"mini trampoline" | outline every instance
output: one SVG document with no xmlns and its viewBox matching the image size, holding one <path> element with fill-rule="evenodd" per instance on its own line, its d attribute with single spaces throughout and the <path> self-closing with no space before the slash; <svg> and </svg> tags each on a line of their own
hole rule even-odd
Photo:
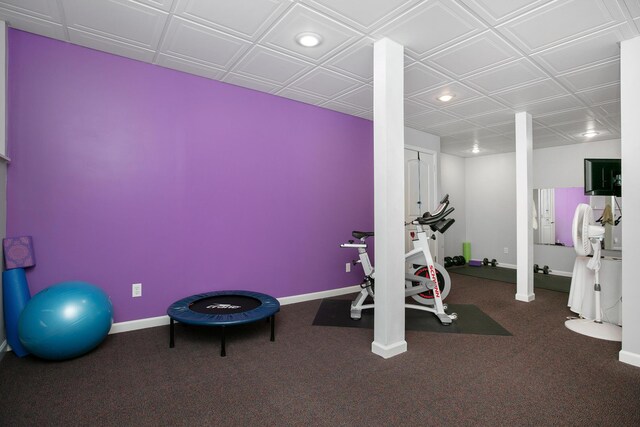
<svg viewBox="0 0 640 427">
<path fill-rule="evenodd" d="M 175 302 L 168 308 L 167 313 L 170 318 L 170 348 L 175 347 L 174 332 L 174 320 L 185 324 L 216 327 L 221 327 L 221 356 L 226 356 L 225 341 L 225 327 L 250 323 L 265 319 L 269 320 L 271 327 L 270 341 L 275 341 L 275 315 L 280 309 L 280 305 L 277 299 L 265 294 L 249 291 L 234 290 L 230 291 L 218 291 L 193 295 Z"/>
</svg>

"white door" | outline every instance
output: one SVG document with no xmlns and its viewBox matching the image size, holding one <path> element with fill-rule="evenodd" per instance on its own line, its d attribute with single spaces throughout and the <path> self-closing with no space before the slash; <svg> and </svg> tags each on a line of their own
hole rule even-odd
<svg viewBox="0 0 640 427">
<path fill-rule="evenodd" d="M 555 244 L 555 200 L 554 189 L 539 189 L 539 198 L 538 203 L 540 215 L 539 222 L 539 243 L 544 244 Z"/>
<path fill-rule="evenodd" d="M 436 162 L 435 155 L 431 153 L 409 149 L 405 149 L 405 222 L 409 222 L 425 212 L 434 210 L 436 206 Z M 411 232 L 415 232 L 415 226 L 406 226 L 405 250 L 407 251 L 413 248 L 411 234 Z M 437 258 L 437 245 L 434 240 L 430 240 L 430 250 L 435 261 Z"/>
</svg>

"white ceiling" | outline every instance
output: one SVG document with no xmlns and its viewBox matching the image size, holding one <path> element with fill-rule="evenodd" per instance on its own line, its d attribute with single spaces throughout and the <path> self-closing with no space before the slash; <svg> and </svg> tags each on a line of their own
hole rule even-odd
<svg viewBox="0 0 640 427">
<path fill-rule="evenodd" d="M 620 138 L 620 89 L 619 42 L 640 35 L 640 0 L 213 0 L 0 0 L 0 15 L 11 27 L 107 52 L 284 97 L 365 118 L 372 119 L 372 42 L 385 36 L 405 45 L 405 112 L 406 126 L 441 136 L 442 152 L 469 157 L 473 143 L 478 143 L 482 155 L 514 151 L 514 112 L 529 111 L 534 119 L 534 148 Z M 323 41 L 317 48 L 305 48 L 295 43 L 295 35 L 308 30 L 322 35 Z M 435 98 L 446 91 L 456 95 L 448 104 Z M 581 134 L 594 129 L 600 134 L 589 140 Z"/>
</svg>

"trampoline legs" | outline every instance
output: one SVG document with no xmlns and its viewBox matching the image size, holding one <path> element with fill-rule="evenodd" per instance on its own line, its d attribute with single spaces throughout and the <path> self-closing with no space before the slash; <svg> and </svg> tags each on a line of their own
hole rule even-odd
<svg viewBox="0 0 640 427">
<path fill-rule="evenodd" d="M 270 341 L 275 341 L 275 315 L 271 315 L 273 316 L 270 316 L 270 320 L 271 332 Z"/>
<path fill-rule="evenodd" d="M 170 338 L 169 347 L 174 349 L 175 345 L 175 322 L 173 318 L 170 318 Z M 221 357 L 226 357 L 226 343 L 225 326 L 221 326 L 221 354 L 220 352 Z M 270 324 L 270 341 L 275 341 L 275 315 L 271 315 L 267 320 Z"/>
<path fill-rule="evenodd" d="M 225 341 L 225 328 L 223 325 L 221 328 L 221 357 L 225 357 L 226 356 Z"/>
<path fill-rule="evenodd" d="M 174 339 L 174 321 L 171 317 L 170 322 L 170 348 L 174 348 L 175 344 Z"/>
</svg>

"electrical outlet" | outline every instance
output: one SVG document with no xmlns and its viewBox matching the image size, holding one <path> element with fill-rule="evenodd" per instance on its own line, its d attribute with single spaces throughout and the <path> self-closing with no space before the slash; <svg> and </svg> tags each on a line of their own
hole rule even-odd
<svg viewBox="0 0 640 427">
<path fill-rule="evenodd" d="M 132 297 L 141 297 L 142 295 L 142 283 L 136 283 L 132 284 Z"/>
<path fill-rule="evenodd" d="M 508 247 L 504 247 L 504 254 L 508 254 L 509 250 Z"/>
<path fill-rule="evenodd" d="M 351 263 L 349 262 L 348 261 L 345 265 L 345 272 L 349 273 L 351 270 Z"/>
</svg>

